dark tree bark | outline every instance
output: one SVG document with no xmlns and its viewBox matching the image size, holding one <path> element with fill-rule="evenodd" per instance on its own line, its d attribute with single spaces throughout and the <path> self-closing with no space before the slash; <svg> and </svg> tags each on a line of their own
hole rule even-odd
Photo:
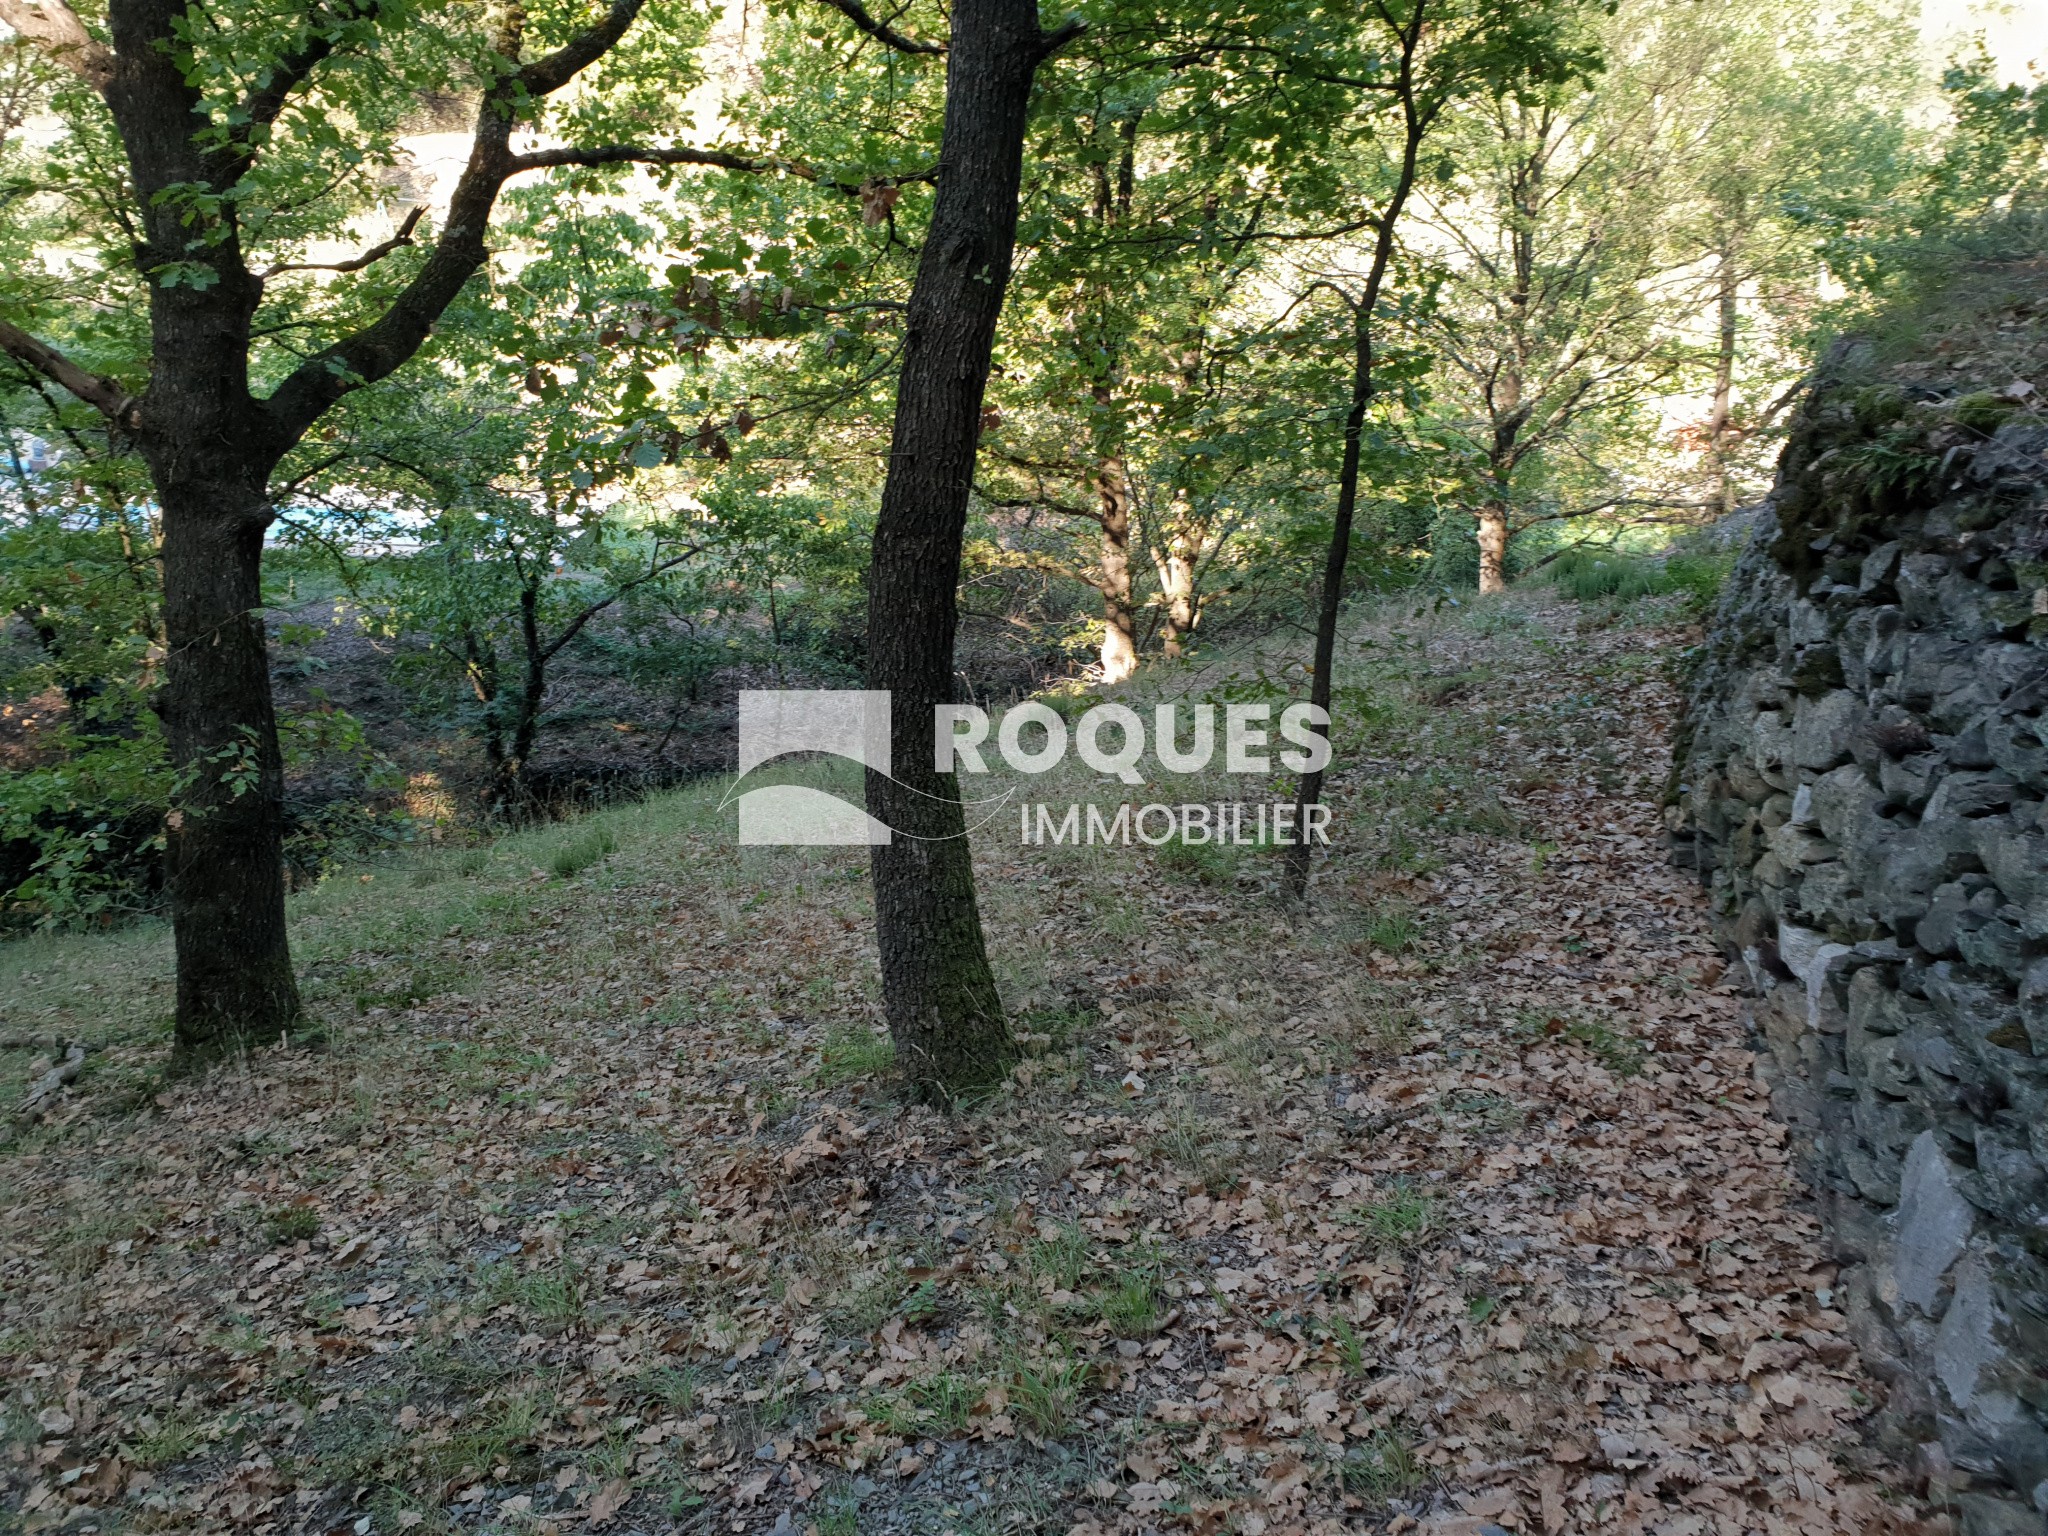
<svg viewBox="0 0 2048 1536">
<path fill-rule="evenodd" d="M 283 862 L 283 773 L 275 726 L 260 588 L 261 542 L 271 515 L 262 478 L 241 465 L 196 481 L 149 452 L 161 496 L 166 656 L 156 708 L 182 782 L 166 827 L 166 881 L 174 920 L 177 1041 L 187 1051 L 290 1030 L 301 1012 L 285 930 Z"/>
<path fill-rule="evenodd" d="M 102 95 L 128 160 L 137 266 L 149 280 L 152 351 L 148 383 L 139 395 L 83 369 L 20 329 L 0 321 L 0 349 L 103 412 L 148 464 L 161 508 L 166 660 L 157 705 L 178 783 L 167 828 L 167 880 L 178 966 L 176 1040 L 182 1053 L 210 1053 L 289 1032 L 302 1018 L 286 934 L 282 861 L 282 771 L 270 686 L 260 587 L 263 534 L 275 515 L 268 491 L 273 471 L 319 417 L 350 391 L 386 377 L 413 356 L 445 309 L 485 261 L 487 225 L 504 181 L 523 170 L 569 161 L 515 156 L 509 142 L 522 111 L 565 85 L 624 36 L 644 0 L 615 0 L 600 19 L 553 53 L 522 63 L 516 26 L 495 40 L 501 72 L 479 105 L 473 146 L 438 241 L 415 276 L 377 320 L 306 360 L 266 399 L 249 390 L 251 329 L 264 284 L 245 262 L 237 212 L 245 178 L 265 148 L 267 130 L 334 50 L 334 33 L 311 24 L 258 75 L 262 81 L 226 121 L 214 121 L 181 66 L 185 0 L 111 0 L 111 47 L 95 38 L 60 0 L 0 0 L 0 18 Z M 323 21 L 375 18 L 381 0 L 342 0 Z"/>
<path fill-rule="evenodd" d="M 1417 178 L 1420 148 L 1437 110 L 1422 101 L 1415 69 L 1430 0 L 1415 0 L 1408 22 L 1399 30 L 1400 54 L 1395 84 L 1405 135 L 1395 184 L 1375 218 L 1376 238 L 1362 293 L 1350 303 L 1353 322 L 1353 371 L 1344 431 L 1337 503 L 1322 581 L 1311 682 L 1311 702 L 1327 712 L 1331 702 L 1335 647 L 1358 496 L 1364 426 L 1375 391 L 1374 313 L 1395 252 L 1398 223 Z M 1305 839 L 1287 850 L 1287 883 L 1297 901 L 1305 896 L 1312 852 Z M 1320 802 L 1325 771 L 1304 774 L 1297 789 L 1295 827 L 1307 826 L 1307 808 Z"/>
<path fill-rule="evenodd" d="M 868 774 L 868 811 L 895 833 L 891 843 L 873 848 L 872 869 L 885 1008 L 901 1068 L 914 1098 L 947 1105 L 1002 1081 L 1016 1053 L 986 955 L 957 781 L 934 770 L 934 707 L 952 700 L 961 547 L 993 340 L 1009 277 L 1029 101 L 1037 68 L 1070 34 L 1041 32 L 1034 0 L 960 0 L 953 9 L 940 172 L 933 212 L 909 304 L 904 359 L 869 579 L 868 684 L 891 693 L 893 776 Z"/>
</svg>

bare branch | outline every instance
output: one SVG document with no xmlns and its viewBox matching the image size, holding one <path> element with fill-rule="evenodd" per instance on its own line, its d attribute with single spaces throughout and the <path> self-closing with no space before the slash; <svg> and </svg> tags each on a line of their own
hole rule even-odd
<svg viewBox="0 0 2048 1536">
<path fill-rule="evenodd" d="M 858 30 L 900 52 L 916 55 L 941 55 L 947 51 L 945 44 L 929 42 L 911 38 L 876 18 L 857 0 L 822 0 L 855 24 Z"/>
<path fill-rule="evenodd" d="M 135 399 L 117 382 L 83 369 L 55 349 L 7 322 L 0 320 L 0 349 L 58 385 L 85 403 L 93 406 L 118 425 L 126 426 Z"/>
<path fill-rule="evenodd" d="M 398 231 L 394 236 L 352 259 L 338 263 L 287 263 L 276 265 L 258 274 L 258 281 L 266 281 L 283 273 L 294 271 L 329 271 L 344 273 L 362 270 L 398 249 L 414 245 L 413 231 L 428 210 L 423 204 L 413 208 Z"/>
<path fill-rule="evenodd" d="M 865 197 L 877 188 L 936 181 L 936 169 L 873 177 L 857 182 L 829 180 L 805 162 L 745 155 L 725 150 L 614 144 L 588 147 L 566 146 L 513 155 L 511 175 L 528 170 L 564 167 L 594 167 L 631 163 L 699 166 L 752 174 L 782 173 L 794 176 L 852 197 Z"/>
<path fill-rule="evenodd" d="M 1099 524 L 1103 522 L 1102 514 L 1094 509 L 1062 502 L 1050 497 L 996 497 L 977 491 L 986 505 L 994 510 L 1050 511 L 1062 516 L 1088 519 Z"/>
<path fill-rule="evenodd" d="M 61 0 L 43 0 L 33 5 L 26 0 L 0 0 L 0 21 L 31 42 L 55 62 L 75 74 L 98 91 L 105 92 L 114 74 L 114 56 L 111 49 L 91 36 L 78 16 Z"/>
</svg>

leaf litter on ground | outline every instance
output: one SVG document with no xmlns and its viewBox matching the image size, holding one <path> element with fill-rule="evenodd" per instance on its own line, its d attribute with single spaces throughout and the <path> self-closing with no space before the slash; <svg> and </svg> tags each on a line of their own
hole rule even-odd
<svg viewBox="0 0 2048 1536">
<path fill-rule="evenodd" d="M 1304 916 L 1285 911 L 1266 850 L 976 847 L 992 942 L 1028 1053 L 1010 1090 L 951 1118 L 897 1102 L 877 1003 L 863 867 L 840 850 L 741 851 L 698 791 L 463 855 L 452 880 L 333 880 L 294 909 L 327 1048 L 264 1051 L 200 1078 L 159 1074 L 162 941 L 123 940 L 123 965 L 96 972 L 92 939 L 49 940 L 10 957 L 22 996 L 40 978 L 38 1034 L 102 1031 L 89 1073 L 0 1156 L 0 1362 L 6 1390 L 0 1502 L 26 1530 L 967 1532 L 1649 1532 L 1946 1532 L 1858 1433 L 1883 1396 L 1848 1342 L 1822 1237 L 1756 1075 L 1738 993 L 1707 937 L 1700 895 L 1664 859 L 1657 817 L 1681 630 L 1653 601 L 1623 613 L 1518 597 L 1516 625 L 1386 607 L 1354 634 L 1347 673 L 1360 690 L 1331 791 L 1341 835 Z M 1263 681 L 1300 665 L 1279 647 L 1232 662 Z"/>
</svg>

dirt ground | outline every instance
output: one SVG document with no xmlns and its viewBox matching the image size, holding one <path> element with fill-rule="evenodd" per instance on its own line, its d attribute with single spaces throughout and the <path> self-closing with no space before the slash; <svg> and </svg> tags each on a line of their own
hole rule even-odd
<svg viewBox="0 0 2048 1536">
<path fill-rule="evenodd" d="M 1521 596 L 1457 610 L 1384 609 L 1354 635 L 1341 675 L 1337 842 L 1305 916 L 1280 906 L 1268 849 L 1022 847 L 1005 817 L 976 849 L 991 947 L 1030 1054 L 1008 1092 L 949 1118 L 897 1103 L 878 1015 L 864 863 L 856 850 L 740 850 L 710 784 L 464 851 L 420 850 L 294 896 L 295 940 L 327 1048 L 264 1052 L 200 1078 L 165 1076 L 168 946 L 156 929 L 0 947 L 7 1035 L 83 1037 L 97 1048 L 60 1111 L 0 1147 L 1 1522 L 29 1531 L 1067 1532 L 1785 1533 L 1947 1531 L 1859 1438 L 1880 1394 L 1846 1339 L 1823 1246 L 1754 1073 L 1738 991 L 1706 938 L 1699 893 L 1665 862 L 1658 815 L 1682 626 L 1654 604 L 1617 612 Z M 1277 647 L 1166 681 L 1220 698 L 1294 693 L 1301 664 Z M 1112 804 L 1128 792 L 1078 776 L 1033 792 Z"/>
</svg>

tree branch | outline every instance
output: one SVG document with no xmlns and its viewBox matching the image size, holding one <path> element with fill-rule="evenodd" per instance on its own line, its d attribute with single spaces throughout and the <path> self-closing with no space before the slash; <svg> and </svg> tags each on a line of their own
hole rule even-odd
<svg viewBox="0 0 2048 1536">
<path fill-rule="evenodd" d="M 1042 34 L 1038 53 L 1042 60 L 1049 58 L 1087 30 L 1088 22 L 1077 16 L 1070 16 L 1058 28 Z"/>
<path fill-rule="evenodd" d="M 596 615 L 614 604 L 630 592 L 655 580 L 667 572 L 685 563 L 703 551 L 707 546 L 701 543 L 687 546 L 678 554 L 650 565 L 648 570 L 620 584 L 608 595 L 587 605 L 568 622 L 560 634 L 540 651 L 540 659 L 544 662 L 552 660 Z"/>
<path fill-rule="evenodd" d="M 917 55 L 943 55 L 947 50 L 947 45 L 914 39 L 875 18 L 858 0 L 821 0 L 826 4 L 846 17 L 862 32 L 891 48 L 903 53 Z"/>
<path fill-rule="evenodd" d="M 621 39 L 643 7 L 644 0 L 615 0 L 604 18 L 554 52 L 527 65 L 519 71 L 518 79 L 533 96 L 545 96 L 559 89 L 583 69 L 600 58 Z"/>
<path fill-rule="evenodd" d="M 770 159 L 755 159 L 725 151 L 681 147 L 671 148 L 614 144 L 588 147 L 567 147 L 539 150 L 513 156 L 511 162 L 513 172 L 559 167 L 592 167 L 628 163 L 705 166 L 749 173 L 781 171 L 816 181 L 815 174 L 799 164 Z"/>
<path fill-rule="evenodd" d="M 415 244 L 413 231 L 428 209 L 423 204 L 414 207 L 394 236 L 354 258 L 341 263 L 283 263 L 257 274 L 258 281 L 266 281 L 283 273 L 294 271 L 329 271 L 344 273 L 362 270 L 397 249 Z"/>
<path fill-rule="evenodd" d="M 568 83 L 580 69 L 602 57 L 630 27 L 645 0 L 616 0 L 604 17 L 553 53 L 499 79 L 479 103 L 469 158 L 452 195 L 440 238 L 417 272 L 379 318 L 304 361 L 261 404 L 280 452 L 296 441 L 324 411 L 352 390 L 386 378 L 415 354 L 450 303 L 488 259 L 487 231 L 503 184 L 518 168 L 508 145 L 521 96 L 544 96 Z"/>
<path fill-rule="evenodd" d="M 312 30 L 295 48 L 270 65 L 261 83 L 251 89 L 241 105 L 250 125 L 274 124 L 292 92 L 309 77 L 312 71 L 334 51 L 336 39 L 331 31 Z M 312 18 L 315 29 L 324 22 L 331 26 L 375 17 L 381 7 L 381 0 L 343 0 L 337 14 Z"/>
<path fill-rule="evenodd" d="M 1022 497 L 1000 498 L 991 496 L 977 489 L 977 493 L 988 507 L 997 510 L 1037 510 L 1050 511 L 1062 516 L 1088 519 L 1099 524 L 1103 522 L 1103 515 L 1095 509 L 1063 503 L 1048 497 Z"/>
<path fill-rule="evenodd" d="M 533 151 L 511 157 L 512 173 L 557 167 L 594 167 L 631 163 L 702 166 L 752 174 L 785 173 L 852 197 L 865 197 L 876 188 L 936 181 L 937 169 L 868 178 L 860 182 L 832 181 L 804 162 L 765 157 L 753 157 L 729 151 L 683 147 L 660 147 L 616 144 L 584 147 L 568 146 Z"/>
<path fill-rule="evenodd" d="M 51 58 L 97 90 L 104 93 L 114 75 L 113 51 L 90 35 L 79 17 L 61 0 L 42 0 L 33 6 L 24 0 L 0 0 L 0 20 Z"/>
<path fill-rule="evenodd" d="M 0 349 L 67 391 L 84 403 L 94 406 L 117 425 L 126 426 L 135 400 L 122 386 L 112 379 L 90 373 L 35 337 L 4 321 L 0 321 Z"/>
</svg>

